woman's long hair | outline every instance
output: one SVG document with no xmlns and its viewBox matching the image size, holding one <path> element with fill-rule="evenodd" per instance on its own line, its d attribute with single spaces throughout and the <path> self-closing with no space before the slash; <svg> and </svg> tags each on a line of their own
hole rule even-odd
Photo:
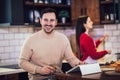
<svg viewBox="0 0 120 80">
<path fill-rule="evenodd" d="M 81 58 L 80 47 L 80 40 L 79 40 L 82 33 L 84 33 L 86 30 L 84 26 L 85 22 L 86 23 L 88 16 L 81 16 L 83 17 L 79 17 L 77 20 L 76 25 L 76 43 L 79 50 L 79 55 L 80 53 L 79 58 Z"/>
</svg>

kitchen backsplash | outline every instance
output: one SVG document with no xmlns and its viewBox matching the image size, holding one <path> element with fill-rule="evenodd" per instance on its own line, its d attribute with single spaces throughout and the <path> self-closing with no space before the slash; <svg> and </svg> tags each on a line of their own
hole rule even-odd
<svg viewBox="0 0 120 80">
<path fill-rule="evenodd" d="M 28 37 L 32 32 L 33 34 L 33 30 L 32 27 L 28 27 L 16 26 L 11 26 L 9 27 L 1 27 L 0 30 L 0 65 L 8 64 L 12 64 L 17 63 L 21 47 L 22 44 L 26 37 Z"/>
<path fill-rule="evenodd" d="M 23 42 L 27 37 L 33 33 L 34 33 L 34 31 L 33 27 L 23 26 L 12 26 L 8 27 L 0 27 L 0 65 L 6 65 L 13 64 L 18 62 L 18 58 L 20 54 L 21 47 Z M 105 59 L 109 61 L 113 60 L 117 60 L 116 59 L 115 53 L 119 53 L 120 51 L 120 24 L 116 24 L 114 25 L 97 25 L 97 28 L 94 28 L 91 32 L 92 37 L 95 39 L 97 39 L 104 34 L 108 34 L 109 36 L 103 44 L 103 45 L 100 46 L 99 50 L 104 49 L 110 49 L 112 50 L 112 54 L 110 55 L 104 56 L 107 58 Z M 75 28 L 73 27 L 71 28 L 68 27 L 64 28 L 57 28 L 57 32 L 58 31 L 65 34 L 70 40 L 70 35 L 73 34 L 75 34 Z"/>
</svg>

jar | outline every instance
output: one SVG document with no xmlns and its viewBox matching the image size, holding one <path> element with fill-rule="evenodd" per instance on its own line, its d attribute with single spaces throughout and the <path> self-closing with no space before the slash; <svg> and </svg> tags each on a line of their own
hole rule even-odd
<svg viewBox="0 0 120 80">
<path fill-rule="evenodd" d="M 120 64 L 117 64 L 116 68 L 115 66 L 115 71 L 118 72 L 120 72 Z"/>
</svg>

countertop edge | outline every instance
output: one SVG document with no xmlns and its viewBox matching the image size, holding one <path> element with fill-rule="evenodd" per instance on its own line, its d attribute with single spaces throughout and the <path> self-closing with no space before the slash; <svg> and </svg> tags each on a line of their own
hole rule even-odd
<svg viewBox="0 0 120 80">
<path fill-rule="evenodd" d="M 1 72 L 0 71 L 0 75 L 4 75 L 13 74 L 25 72 L 28 72 L 22 69 L 12 69 L 8 68 L 4 68 L 2 69 L 6 70 L 8 71 Z M 10 70 L 8 70 L 8 69 L 9 69 Z"/>
</svg>

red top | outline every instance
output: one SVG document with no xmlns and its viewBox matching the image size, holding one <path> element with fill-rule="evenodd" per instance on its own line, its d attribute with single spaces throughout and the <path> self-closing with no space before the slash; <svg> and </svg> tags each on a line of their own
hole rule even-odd
<svg viewBox="0 0 120 80">
<path fill-rule="evenodd" d="M 98 46 L 101 42 L 102 41 L 98 40 L 95 42 L 93 40 L 90 36 L 84 33 L 82 33 L 80 39 L 80 50 L 82 54 L 82 59 L 81 60 L 83 61 L 89 56 L 94 59 L 96 60 L 103 57 L 104 55 L 108 53 L 106 50 L 101 51 L 97 52 L 96 50 L 96 46 L 97 48 Z"/>
</svg>

